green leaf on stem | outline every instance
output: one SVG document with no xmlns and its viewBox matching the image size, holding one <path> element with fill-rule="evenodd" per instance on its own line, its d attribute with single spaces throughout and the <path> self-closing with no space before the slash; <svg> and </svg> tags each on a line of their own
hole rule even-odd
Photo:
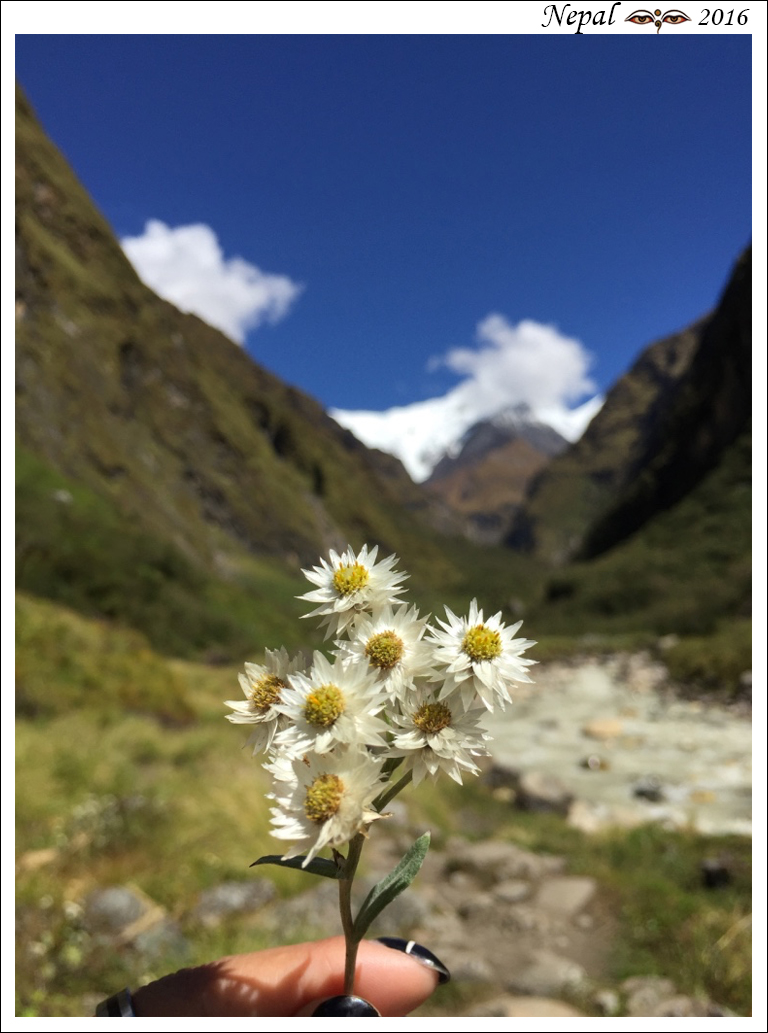
<svg viewBox="0 0 768 1033">
<path fill-rule="evenodd" d="M 395 868 L 372 888 L 361 907 L 354 924 L 353 931 L 354 939 L 359 942 L 364 936 L 371 923 L 383 909 L 412 883 L 421 867 L 430 846 L 430 833 L 428 832 L 417 839 Z"/>
<path fill-rule="evenodd" d="M 263 864 L 273 864 L 283 867 L 306 871 L 306 872 L 338 880 L 344 876 L 344 870 L 332 861 L 320 858 L 314 858 L 308 864 L 304 865 L 306 859 L 303 855 L 285 860 L 279 855 L 266 855 L 253 862 L 250 867 Z"/>
</svg>

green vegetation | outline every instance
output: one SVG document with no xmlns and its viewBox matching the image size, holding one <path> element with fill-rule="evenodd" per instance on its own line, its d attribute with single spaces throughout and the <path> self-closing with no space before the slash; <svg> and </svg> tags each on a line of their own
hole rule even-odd
<svg viewBox="0 0 768 1033">
<path fill-rule="evenodd" d="M 19 679 L 22 698 L 35 698 L 17 721 L 18 1015 L 83 1015 L 94 1005 L 93 995 L 152 978 L 178 965 L 200 963 L 222 954 L 304 937 L 305 929 L 271 935 L 250 918 L 232 919 L 213 931 L 197 926 L 190 915 L 199 891 L 226 880 L 248 878 L 248 865 L 269 846 L 266 774 L 242 747 L 244 732 L 224 721 L 223 699 L 238 697 L 237 668 L 213 668 L 161 657 L 135 634 L 23 596 L 19 598 Z M 516 813 L 474 781 L 460 788 L 447 780 L 404 795 L 414 829 L 432 828 L 436 849 L 452 834 L 508 839 L 532 850 L 568 856 L 569 872 L 593 875 L 605 890 L 603 905 L 615 926 L 612 978 L 617 981 L 630 974 L 662 974 L 674 980 L 681 992 L 706 994 L 740 1014 L 749 1013 L 749 840 L 718 838 L 716 849 L 733 857 L 734 884 L 716 891 L 701 888 L 698 866 L 713 848 L 711 839 L 649 827 L 588 838 L 555 816 Z M 93 888 L 127 884 L 137 887 L 179 921 L 183 937 L 164 944 L 154 960 L 140 962 L 131 949 L 105 951 L 82 924 L 81 905 Z M 284 868 L 267 871 L 282 896 L 307 890 L 307 878 Z M 449 1008 L 467 993 L 460 989 L 434 1007 Z M 138 701 L 131 695 L 137 685 L 145 695 Z"/>
<path fill-rule="evenodd" d="M 742 435 L 727 451 L 722 461 L 699 485 L 674 507 L 659 514 L 628 540 L 593 561 L 569 565 L 548 577 L 543 597 L 530 616 L 532 624 L 550 634 L 586 634 L 599 629 L 601 634 L 649 631 L 657 634 L 710 635 L 727 622 L 750 615 L 751 564 L 751 458 L 750 435 Z M 713 642 L 713 649 L 726 640 L 723 633 Z M 747 655 L 742 670 L 752 666 Z"/>
<path fill-rule="evenodd" d="M 665 651 L 663 657 L 671 676 L 676 682 L 691 686 L 702 692 L 721 691 L 730 696 L 736 695 L 740 688 L 740 677 L 747 671 L 751 671 L 752 645 L 752 622 L 748 620 L 726 622 L 715 634 L 703 637 L 692 637 L 680 640 Z"/>
<path fill-rule="evenodd" d="M 291 648 L 306 644 L 296 641 L 297 618 L 302 611 L 294 596 L 307 589 L 302 576 L 274 560 L 240 557 L 231 559 L 224 579 L 191 560 L 175 546 L 142 530 L 120 513 L 114 502 L 55 472 L 23 449 L 18 449 L 16 464 L 17 479 L 16 512 L 17 585 L 26 592 L 66 604 L 85 614 L 123 623 L 141 632 L 153 647 L 169 655 L 237 660 L 269 645 L 284 643 Z"/>
<path fill-rule="evenodd" d="M 17 652 L 16 657 L 16 713 L 27 718 L 49 718 L 83 710 L 97 716 L 129 712 L 151 715 L 167 723 L 179 725 L 189 722 L 193 714 L 184 680 L 151 651 L 146 640 L 138 633 L 116 628 L 105 634 L 100 625 L 82 620 L 63 608 L 19 594 L 16 601 Z"/>
<path fill-rule="evenodd" d="M 284 644 L 288 649 L 318 647 L 321 639 L 314 626 L 297 620 L 307 607 L 295 598 L 311 588 L 294 564 L 272 557 L 257 557 L 232 548 L 220 554 L 216 571 L 188 557 L 180 548 L 149 532 L 126 517 L 114 501 L 57 472 L 23 448 L 16 449 L 17 586 L 25 592 L 62 603 L 86 615 L 102 617 L 137 629 L 160 653 L 187 658 L 207 658 L 221 662 L 251 657 L 255 651 Z M 463 540 L 447 541 L 450 549 L 428 570 L 422 561 L 407 588 L 422 604 L 422 613 L 431 609 L 441 615 L 443 601 L 458 610 L 465 609 L 473 596 L 481 595 L 490 609 L 508 612 L 518 596 L 532 593 L 540 565 L 528 558 L 511 556 L 502 549 L 482 550 Z"/>
</svg>

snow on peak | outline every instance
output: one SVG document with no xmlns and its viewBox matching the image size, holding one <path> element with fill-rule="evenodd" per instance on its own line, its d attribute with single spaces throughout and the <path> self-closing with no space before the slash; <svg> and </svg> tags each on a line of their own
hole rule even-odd
<svg viewBox="0 0 768 1033">
<path fill-rule="evenodd" d="M 427 479 L 443 455 L 454 456 L 460 451 L 463 437 L 467 430 L 483 418 L 460 392 L 453 391 L 443 396 L 380 412 L 332 409 L 328 412 L 339 424 L 349 430 L 364 444 L 391 454 L 400 459 L 414 481 L 421 482 Z M 603 403 L 602 396 L 596 396 L 574 410 L 559 406 L 534 411 L 525 402 L 511 405 L 485 417 L 506 427 L 529 423 L 540 423 L 551 426 L 569 441 L 576 441 Z"/>
</svg>

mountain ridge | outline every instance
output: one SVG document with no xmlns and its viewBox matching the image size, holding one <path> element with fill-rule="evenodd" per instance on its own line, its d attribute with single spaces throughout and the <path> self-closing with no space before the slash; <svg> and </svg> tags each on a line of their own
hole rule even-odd
<svg viewBox="0 0 768 1033">
<path fill-rule="evenodd" d="M 724 447 L 735 439 L 751 414 L 751 248 L 747 248 L 736 262 L 716 307 L 710 314 L 648 346 L 608 393 L 602 408 L 579 439 L 537 476 L 505 542 L 512 548 L 533 552 L 555 567 L 581 555 L 597 555 L 640 528 L 638 501 L 643 496 L 643 520 L 649 519 L 663 506 L 653 500 L 657 475 L 648 473 L 654 465 L 671 463 L 678 472 L 672 477 L 678 487 L 667 492 L 666 507 L 683 497 L 715 465 Z M 621 519 L 624 531 L 608 530 L 608 525 Z M 722 430 L 712 435 L 706 430 L 713 420 Z M 685 443 L 695 440 L 697 459 Z M 689 454 L 688 463 L 673 456 Z"/>
<path fill-rule="evenodd" d="M 479 422 L 476 405 L 467 401 L 459 391 L 454 390 L 445 395 L 380 412 L 331 409 L 330 415 L 369 446 L 396 456 L 401 460 L 415 482 L 422 483 L 429 479 L 442 458 L 455 455 L 465 434 Z M 573 410 L 555 415 L 531 411 L 532 420 L 550 427 L 568 440 L 577 439 L 602 403 L 602 396 L 595 396 Z M 490 419 L 515 407 L 503 406 Z"/>
<path fill-rule="evenodd" d="M 530 407 L 524 404 L 518 404 L 501 410 L 491 418 L 476 422 L 463 434 L 454 447 L 437 462 L 430 476 L 424 483 L 428 490 L 462 516 L 464 534 L 473 541 L 495 545 L 502 540 L 524 500 L 531 480 L 553 457 L 567 448 L 568 442 L 551 426 L 536 419 Z"/>
<path fill-rule="evenodd" d="M 144 287 L 80 184 L 38 127 L 23 96 L 19 103 L 19 173 L 17 177 L 17 428 L 20 442 L 58 468 L 133 507 L 133 517 L 169 534 L 185 551 L 215 553 L 215 542 L 203 529 L 216 526 L 248 548 L 296 554 L 307 562 L 320 545 L 340 545 L 355 524 L 392 547 L 398 534 L 374 527 L 366 500 L 375 491 L 407 511 L 427 511 L 430 502 L 412 484 L 396 459 L 369 451 L 335 423 L 315 401 L 258 366 L 243 350 L 193 315 L 182 313 Z M 172 514 L 152 489 L 159 475 L 170 492 Z M 227 488 L 228 479 L 240 482 L 240 498 Z M 356 490 L 344 492 L 345 477 Z"/>
</svg>

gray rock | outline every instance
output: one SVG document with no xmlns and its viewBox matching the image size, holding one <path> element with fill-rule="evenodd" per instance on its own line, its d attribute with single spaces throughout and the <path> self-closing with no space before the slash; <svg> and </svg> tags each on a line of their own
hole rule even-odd
<svg viewBox="0 0 768 1033">
<path fill-rule="evenodd" d="M 515 802 L 518 807 L 524 810 L 536 812 L 551 812 L 566 815 L 574 798 L 573 794 L 560 779 L 553 775 L 535 771 L 525 773 L 521 776 Z"/>
<path fill-rule="evenodd" d="M 494 901 L 494 897 L 491 893 L 481 892 L 475 892 L 459 902 L 457 909 L 458 914 L 463 918 L 469 918 L 492 913 L 498 905 Z"/>
<path fill-rule="evenodd" d="M 449 872 L 445 877 L 446 884 L 452 889 L 468 893 L 475 890 L 476 886 L 475 881 L 467 872 L 459 870 Z"/>
<path fill-rule="evenodd" d="M 547 918 L 529 906 L 523 905 L 517 905 L 511 907 L 503 917 L 503 928 L 520 932 L 534 932 L 546 934 L 549 930 L 549 923 Z"/>
<path fill-rule="evenodd" d="M 493 897 L 504 903 L 518 903 L 530 897 L 531 893 L 531 886 L 529 882 L 517 879 L 509 879 L 499 883 L 492 889 Z"/>
<path fill-rule="evenodd" d="M 516 790 L 520 777 L 520 771 L 510 766 L 499 763 L 492 763 L 482 775 L 483 782 L 493 790 L 503 788 Z"/>
<path fill-rule="evenodd" d="M 421 891 L 411 886 L 391 902 L 373 922 L 367 935 L 373 937 L 388 935 L 405 935 L 424 923 L 431 911 L 430 905 Z"/>
<path fill-rule="evenodd" d="M 701 863 L 700 868 L 703 885 L 709 889 L 717 889 L 730 884 L 733 880 L 732 866 L 728 858 L 723 856 L 705 858 Z"/>
<path fill-rule="evenodd" d="M 643 823 L 643 817 L 638 813 L 637 809 L 630 806 L 610 805 L 601 802 L 591 803 L 584 800 L 575 800 L 569 809 L 567 820 L 569 825 L 587 833 L 592 834 L 611 827 L 633 828 Z"/>
<path fill-rule="evenodd" d="M 338 886 L 337 881 L 323 878 L 312 889 L 288 900 L 275 900 L 264 908 L 259 917 L 260 925 L 264 928 L 279 933 L 281 938 L 278 942 L 283 942 L 283 938 L 290 936 L 326 936 L 341 932 L 338 899 Z"/>
<path fill-rule="evenodd" d="M 163 908 L 136 888 L 120 886 L 95 891 L 88 896 L 83 909 L 83 925 L 93 935 L 96 942 L 107 943 L 117 946 L 128 945 L 151 961 L 171 957 L 180 961 L 188 952 L 188 945 L 177 923 L 168 918 Z"/>
<path fill-rule="evenodd" d="M 661 780 L 655 775 L 647 775 L 639 779 L 632 788 L 632 792 L 635 797 L 641 798 L 653 803 L 661 802 L 665 799 L 665 795 L 662 786 Z"/>
<path fill-rule="evenodd" d="M 586 907 L 594 896 L 597 888 L 595 880 L 589 877 L 561 876 L 548 879 L 542 883 L 535 898 L 535 902 L 537 906 L 549 911 L 569 916 L 575 916 Z"/>
<path fill-rule="evenodd" d="M 276 891 L 273 883 L 263 878 L 237 882 L 227 882 L 203 891 L 200 895 L 198 903 L 193 912 L 193 917 L 204 925 L 211 927 L 218 925 L 227 917 L 234 914 L 254 911 L 264 906 L 276 897 Z"/>
<path fill-rule="evenodd" d="M 514 844 L 488 840 L 471 843 L 455 838 L 449 841 L 445 865 L 448 872 L 459 870 L 475 875 L 486 884 L 512 879 L 536 879 L 563 869 L 565 863 L 564 859 L 535 854 Z"/>
<path fill-rule="evenodd" d="M 583 1014 L 564 1002 L 544 997 L 502 995 L 473 1008 L 471 1015 L 482 1017 L 523 1017 L 562 1018 L 579 1017 Z"/>
<path fill-rule="evenodd" d="M 467 951 L 446 946 L 438 955 L 448 967 L 454 982 L 492 983 L 495 978 L 492 966 L 485 958 Z"/>
<path fill-rule="evenodd" d="M 653 1017 L 726 1017 L 732 1013 L 709 1001 L 687 997 L 683 995 L 677 995 L 659 1003 L 649 1014 Z"/>
<path fill-rule="evenodd" d="M 162 960 L 167 964 L 172 957 L 178 965 L 190 952 L 189 944 L 177 923 L 167 918 L 162 918 L 136 935 L 132 942 L 134 948 L 149 961 Z"/>
<path fill-rule="evenodd" d="M 618 1015 L 620 1008 L 620 1000 L 619 996 L 615 991 L 608 989 L 602 989 L 595 992 L 592 998 L 597 1014 L 604 1016 L 613 1016 Z"/>
<path fill-rule="evenodd" d="M 556 997 L 563 993 L 577 989 L 586 983 L 586 971 L 576 962 L 548 950 L 542 949 L 532 951 L 529 963 L 505 981 L 505 989 L 515 992 L 533 996 L 546 997 Z"/>
<path fill-rule="evenodd" d="M 96 890 L 89 895 L 85 902 L 83 917 L 84 925 L 90 932 L 117 935 L 130 926 L 147 913 L 153 906 L 151 901 L 138 891 L 125 886 L 115 886 Z"/>
<path fill-rule="evenodd" d="M 670 980 L 662 977 L 652 976 L 632 977 L 624 981 L 621 986 L 622 991 L 627 995 L 627 1004 L 626 1008 L 628 1015 L 635 1017 L 643 1017 L 653 1015 L 655 1010 L 662 1002 L 674 996 L 676 992 L 675 984 Z"/>
</svg>

